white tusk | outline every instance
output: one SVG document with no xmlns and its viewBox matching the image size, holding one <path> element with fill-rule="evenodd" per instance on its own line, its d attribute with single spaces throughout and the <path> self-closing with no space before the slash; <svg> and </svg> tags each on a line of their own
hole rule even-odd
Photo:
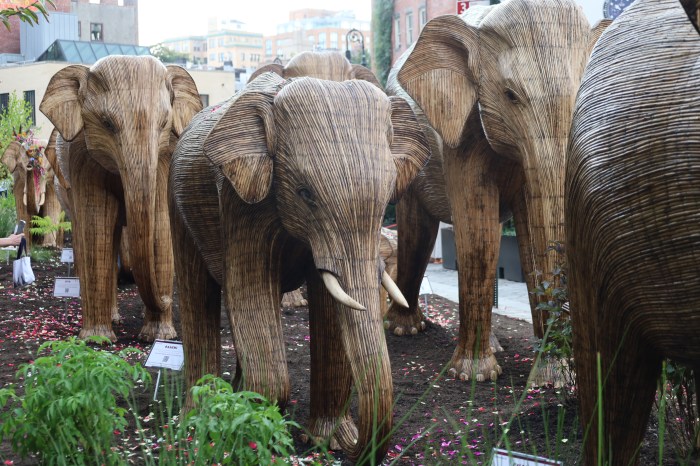
<svg viewBox="0 0 700 466">
<path fill-rule="evenodd" d="M 405 308 L 409 308 L 407 301 L 401 292 L 398 287 L 385 270 L 382 275 L 382 284 L 393 301 Z"/>
<path fill-rule="evenodd" d="M 329 272 L 321 271 L 321 276 L 326 287 L 329 292 L 335 300 L 344 305 L 357 310 L 366 311 L 366 308 L 352 298 L 343 290 L 335 276 Z"/>
</svg>

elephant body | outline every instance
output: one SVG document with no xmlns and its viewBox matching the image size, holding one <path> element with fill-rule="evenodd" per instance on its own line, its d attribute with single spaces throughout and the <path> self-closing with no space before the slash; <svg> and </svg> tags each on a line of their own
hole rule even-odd
<svg viewBox="0 0 700 466">
<path fill-rule="evenodd" d="M 566 168 L 566 222 L 574 348 L 581 419 L 589 433 L 585 448 L 585 464 L 595 465 L 601 457 L 612 466 L 634 464 L 655 396 L 663 358 L 670 358 L 700 370 L 700 320 L 698 316 L 700 297 L 700 177 L 700 92 L 697 85 L 700 72 L 700 35 L 679 0 L 639 0 L 622 13 L 601 36 L 587 66 L 576 103 Z M 602 426 L 598 425 L 598 403 L 602 403 Z M 597 374 L 598 353 L 603 381 Z M 686 3 L 694 13 L 697 7 L 694 1 Z M 602 384 L 602 400 L 596 393 Z M 597 438 L 601 426 L 604 438 Z"/>
<path fill-rule="evenodd" d="M 564 158 L 574 101 L 592 41 L 600 31 L 590 27 L 582 9 L 572 0 L 512 0 L 495 6 L 470 8 L 463 16 L 447 15 L 430 20 L 416 43 L 395 67 L 388 88 L 392 94 L 408 93 L 425 116 L 424 126 L 435 128 L 434 144 L 442 146 L 441 157 L 434 157 L 397 207 L 399 238 L 398 285 L 409 301 L 409 311 L 392 306 L 387 317 L 396 333 L 414 333 L 424 327 L 418 304 L 418 290 L 441 221 L 454 224 L 459 280 L 460 338 L 450 363 L 450 374 L 461 379 L 495 379 L 501 370 L 494 356 L 490 337 L 493 291 L 500 241 L 500 222 L 514 215 L 522 265 L 530 291 L 542 280 L 551 280 L 554 259 L 545 253 L 549 241 L 560 241 L 564 238 L 563 197 Z M 530 295 L 535 336 L 543 337 L 547 314 L 536 309 L 536 298 Z"/>
<path fill-rule="evenodd" d="M 29 232 L 32 217 L 37 216 L 44 217 L 49 216 L 54 222 L 58 221 L 61 209 L 54 186 L 54 171 L 47 156 L 34 153 L 28 154 L 27 145 L 30 141 L 25 143 L 15 140 L 10 143 L 3 154 L 2 161 L 13 175 L 13 191 L 15 199 L 17 219 L 26 221 L 25 234 L 28 244 L 32 245 L 32 236 Z M 52 247 L 57 246 L 57 233 L 53 233 L 37 237 L 39 245 Z M 35 141 L 31 150 L 38 151 L 45 151 L 42 141 Z M 40 164 L 41 168 L 35 165 Z"/>
<path fill-rule="evenodd" d="M 370 454 L 380 459 L 386 451 L 387 434 L 391 429 L 392 384 L 379 300 L 380 279 L 383 268 L 379 255 L 381 222 L 388 200 L 401 195 L 430 154 L 406 101 L 390 99 L 376 87 L 363 81 L 334 82 L 302 77 L 288 82 L 273 73 L 264 73 L 223 105 L 208 108 L 196 116 L 179 142 L 173 157 L 169 197 L 182 321 L 187 385 L 191 386 L 203 373 L 220 373 L 220 307 L 222 290 L 231 325 L 238 359 L 237 378 L 246 387 L 284 404 L 290 392 L 279 306 L 282 292 L 292 290 L 305 279 L 308 287 L 311 337 L 311 407 L 309 431 L 314 437 L 334 437 L 352 458 L 362 457 L 374 434 L 379 448 Z M 345 409 L 353 380 L 359 396 L 359 423 L 357 429 Z M 378 423 L 373 434 L 372 418 Z"/>
<path fill-rule="evenodd" d="M 90 67 L 75 65 L 64 68 L 52 77 L 40 108 L 57 129 L 55 155 L 60 172 L 58 179 L 62 196 L 71 213 L 76 264 L 80 276 L 83 323 L 80 338 L 97 335 L 115 339 L 110 322 L 118 316 L 116 300 L 117 256 L 123 226 L 128 225 L 130 259 L 134 265 L 132 272 L 145 306 L 145 321 L 139 337 L 145 341 L 176 336 L 172 320 L 173 264 L 167 205 L 167 188 L 170 159 L 177 137 L 195 113 L 202 107 L 194 81 L 183 68 L 166 67 L 152 57 L 109 56 L 100 60 Z"/>
</svg>

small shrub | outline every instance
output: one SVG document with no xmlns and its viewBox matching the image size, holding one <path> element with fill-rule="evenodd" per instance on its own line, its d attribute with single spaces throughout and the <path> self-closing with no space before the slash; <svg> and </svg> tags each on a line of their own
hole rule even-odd
<svg viewBox="0 0 700 466">
<path fill-rule="evenodd" d="M 72 226 L 71 222 L 65 220 L 65 211 L 61 211 L 58 221 L 54 222 L 49 216 L 42 217 L 38 216 L 33 216 L 32 221 L 31 220 L 32 226 L 29 231 L 35 235 L 45 235 L 57 232 L 70 232 Z"/>
<path fill-rule="evenodd" d="M 127 427 L 126 410 L 117 406 L 116 395 L 127 398 L 138 380 L 150 381 L 150 375 L 139 365 L 133 366 L 122 358 L 128 353 L 139 351 L 134 349 L 123 350 L 117 355 L 104 351 L 92 349 L 82 340 L 72 338 L 66 341 L 54 341 L 41 344 L 37 354 L 49 353 L 37 358 L 32 364 L 24 364 L 17 372 L 17 377 L 24 380 L 24 395 L 18 397 L 12 388 L 0 390 L 0 409 L 9 402 L 9 408 L 0 415 L 0 439 L 9 438 L 13 450 L 23 458 L 31 454 L 37 454 L 43 464 L 115 464 L 119 462 L 119 453 L 111 448 L 114 444 L 114 431 Z M 95 337 L 93 341 L 104 343 L 109 340 Z"/>
<path fill-rule="evenodd" d="M 0 236 L 5 237 L 12 233 L 16 224 L 17 220 L 15 201 L 15 198 L 10 187 L 7 192 L 7 196 L 0 196 Z"/>
<path fill-rule="evenodd" d="M 191 451 L 188 456 L 196 459 L 194 464 L 212 464 L 216 463 L 242 465 L 281 464 L 294 450 L 292 438 L 288 428 L 299 426 L 283 417 L 277 406 L 270 403 L 259 394 L 246 391 L 235 392 L 230 384 L 219 378 L 207 374 L 191 389 L 195 408 L 185 415 L 181 423 L 179 433 L 179 444 L 182 448 L 183 440 L 191 437 L 187 449 Z"/>
<path fill-rule="evenodd" d="M 658 416 L 665 416 L 665 426 L 677 455 L 681 458 L 687 458 L 691 455 L 700 451 L 700 415 L 698 411 L 697 398 L 696 376 L 695 371 L 690 368 L 670 360 L 667 360 L 664 366 L 665 371 L 662 377 L 659 396 L 657 400 Z"/>
</svg>

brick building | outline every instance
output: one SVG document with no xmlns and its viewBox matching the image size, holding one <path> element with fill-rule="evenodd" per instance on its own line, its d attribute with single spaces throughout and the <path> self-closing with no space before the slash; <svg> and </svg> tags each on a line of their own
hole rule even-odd
<svg viewBox="0 0 700 466">
<path fill-rule="evenodd" d="M 394 10 L 392 30 L 392 64 L 418 39 L 420 32 L 429 20 L 441 15 L 457 13 L 457 0 L 394 0 Z M 481 5 L 490 5 L 490 0 L 473 0 L 468 2 L 468 6 Z"/>
</svg>

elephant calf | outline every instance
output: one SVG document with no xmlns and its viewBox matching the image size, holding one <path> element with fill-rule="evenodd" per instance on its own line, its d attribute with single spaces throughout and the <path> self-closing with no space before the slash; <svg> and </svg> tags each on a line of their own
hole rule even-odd
<svg viewBox="0 0 700 466">
<path fill-rule="evenodd" d="M 205 373 L 220 373 L 220 296 L 223 289 L 238 359 L 237 371 L 244 386 L 285 404 L 290 391 L 279 307 L 282 292 L 296 288 L 305 278 L 308 285 L 311 338 L 311 409 L 309 430 L 314 437 L 328 437 L 332 434 L 351 458 L 359 458 L 376 438 L 378 447 L 371 453 L 377 460 L 384 456 L 392 423 L 392 380 L 380 309 L 380 280 L 390 289 L 395 289 L 380 261 L 380 228 L 387 202 L 400 196 L 429 158 L 429 149 L 411 109 L 403 99 L 387 97 L 378 87 L 363 81 L 332 82 L 307 77 L 289 81 L 267 72 L 248 84 L 246 89 L 223 104 L 200 112 L 180 140 L 173 157 L 169 195 L 186 363 L 185 368 L 188 387 Z M 359 430 L 345 411 L 353 380 L 359 395 Z"/>
</svg>

